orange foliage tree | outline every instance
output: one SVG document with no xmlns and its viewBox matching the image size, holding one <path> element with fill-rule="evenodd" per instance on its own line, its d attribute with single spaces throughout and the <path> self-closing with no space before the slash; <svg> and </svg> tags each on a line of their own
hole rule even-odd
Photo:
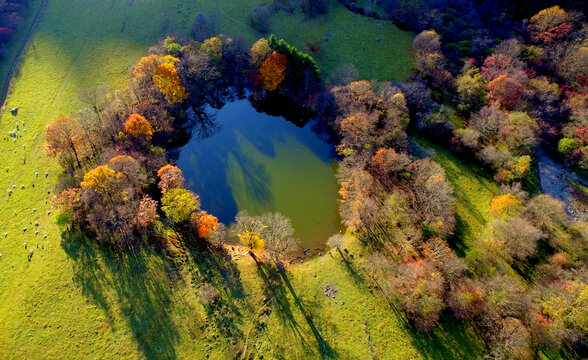
<svg viewBox="0 0 588 360">
<path fill-rule="evenodd" d="M 132 113 L 127 119 L 124 125 L 124 131 L 135 137 L 142 137 L 140 136 L 151 137 L 154 132 L 153 128 L 148 120 L 143 116 L 136 113 Z"/>
<path fill-rule="evenodd" d="M 277 88 L 284 79 L 285 75 L 284 75 L 287 65 L 287 59 L 286 55 L 274 51 L 263 63 L 260 69 L 260 75 L 263 81 L 264 86 L 267 90 L 272 91 L 276 90 Z"/>
<path fill-rule="evenodd" d="M 154 82 L 169 103 L 179 103 L 186 99 L 188 95 L 185 90 L 185 88 L 181 85 L 179 76 L 174 65 L 168 62 L 163 62 L 155 68 L 153 79 Z"/>
<path fill-rule="evenodd" d="M 200 215 L 198 219 L 198 229 L 197 229 L 199 237 L 204 238 L 211 234 L 211 233 L 217 229 L 218 223 L 218 218 L 214 216 L 203 211 Z"/>
<path fill-rule="evenodd" d="M 509 193 L 508 194 L 500 195 L 494 198 L 491 203 L 491 207 L 490 212 L 493 216 L 512 215 L 522 208 L 522 205 L 516 197 Z"/>
<path fill-rule="evenodd" d="M 152 76 L 155 72 L 155 70 L 160 62 L 160 55 L 150 55 L 140 59 L 133 71 L 133 75 L 136 80 L 141 77 Z"/>
</svg>

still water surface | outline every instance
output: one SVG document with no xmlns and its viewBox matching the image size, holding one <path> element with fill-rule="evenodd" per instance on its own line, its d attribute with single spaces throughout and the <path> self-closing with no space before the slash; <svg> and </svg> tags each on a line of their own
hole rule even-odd
<svg viewBox="0 0 588 360">
<path fill-rule="evenodd" d="M 204 139 L 195 134 L 187 144 L 180 149 L 178 164 L 187 179 L 188 188 L 201 196 L 202 208 L 218 217 L 224 224 L 230 224 L 239 210 L 246 210 L 254 216 L 269 211 L 278 211 L 291 218 L 296 234 L 304 247 L 313 247 L 323 244 L 328 237 L 341 229 L 337 211 L 337 186 L 335 176 L 336 164 L 332 145 L 321 140 L 311 129 L 310 124 L 300 128 L 281 117 L 272 116 L 256 111 L 248 100 L 240 100 L 227 104 L 215 113 L 214 120 L 220 127 L 219 131 Z"/>
</svg>

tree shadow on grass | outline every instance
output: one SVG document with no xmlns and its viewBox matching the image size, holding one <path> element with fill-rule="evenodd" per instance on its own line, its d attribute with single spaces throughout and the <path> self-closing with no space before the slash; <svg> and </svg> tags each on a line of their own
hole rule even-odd
<svg viewBox="0 0 588 360">
<path fill-rule="evenodd" d="M 469 248 L 464 240 L 466 234 L 472 234 L 473 230 L 470 225 L 465 221 L 464 221 L 460 215 L 456 213 L 455 216 L 455 227 L 454 234 L 448 238 L 448 243 L 452 250 L 460 257 L 464 257 L 466 254 Z"/>
<path fill-rule="evenodd" d="M 290 300 L 287 295 L 289 293 L 293 300 L 295 305 L 303 316 L 314 337 L 318 351 L 322 359 L 337 359 L 338 357 L 335 351 L 322 336 L 320 332 L 316 326 L 312 317 L 301 300 L 296 293 L 292 285 L 285 272 L 280 271 L 275 267 L 261 262 L 254 258 L 257 264 L 257 271 L 265 285 L 266 298 L 270 297 L 276 306 L 277 314 L 280 319 L 293 331 L 300 340 L 303 346 L 308 348 L 312 345 L 305 338 L 300 325 L 297 321 L 294 315 Z"/>
<path fill-rule="evenodd" d="M 126 321 L 141 352 L 146 359 L 176 359 L 175 346 L 179 340 L 179 333 L 170 316 L 170 310 L 174 285 L 181 277 L 173 275 L 176 271 L 171 263 L 162 255 L 155 252 L 147 246 L 141 250 L 129 250 L 123 253 L 117 253 L 109 249 L 93 243 L 74 230 L 62 233 L 62 247 L 73 262 L 74 282 L 80 286 L 85 297 L 91 302 L 102 308 L 112 329 L 117 327 L 113 314 L 115 307 L 120 310 L 119 314 Z"/>
<path fill-rule="evenodd" d="M 188 242 L 188 266 L 192 281 L 196 284 L 207 284 L 213 286 L 219 295 L 213 303 L 205 306 L 208 319 L 214 323 L 217 331 L 221 333 L 224 338 L 232 339 L 233 344 L 243 340 L 244 335 L 240 327 L 243 322 L 243 315 L 238 302 L 246 296 L 240 277 L 240 272 L 229 256 L 223 249 L 209 246 L 206 242 L 194 239 Z M 184 239 L 190 239 L 190 234 L 184 234 Z M 243 300 L 240 305 L 246 304 Z"/>
<path fill-rule="evenodd" d="M 449 315 L 445 314 L 434 329 L 429 332 L 424 332 L 419 330 L 407 321 L 405 317 L 400 312 L 396 311 L 396 315 L 400 318 L 411 337 L 413 345 L 418 349 L 420 353 L 425 359 L 438 360 L 479 359 L 483 357 L 485 347 L 482 340 L 472 327 L 475 325 L 456 319 Z"/>
</svg>

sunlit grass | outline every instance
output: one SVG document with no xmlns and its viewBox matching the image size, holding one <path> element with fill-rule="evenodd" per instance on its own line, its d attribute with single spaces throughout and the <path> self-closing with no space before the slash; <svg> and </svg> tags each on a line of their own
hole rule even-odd
<svg viewBox="0 0 588 360">
<path fill-rule="evenodd" d="M 3 112 L 0 119 L 0 327 L 0 352 L 3 358 L 115 358 L 119 359 L 204 358 L 208 353 L 211 359 L 233 358 L 241 349 L 243 338 L 223 332 L 223 326 L 233 323 L 242 334 L 257 323 L 256 312 L 266 297 L 263 282 L 254 263 L 247 258 L 240 260 L 234 270 L 235 283 L 223 283 L 229 265 L 215 266 L 203 257 L 190 259 L 180 274 L 165 257 L 149 248 L 122 257 L 99 248 L 86 240 L 62 238 L 60 229 L 54 224 L 54 214 L 49 214 L 53 187 L 61 170 L 56 162 L 43 154 L 43 132 L 47 122 L 58 115 L 74 112 L 83 106 L 78 99 L 80 92 L 96 84 L 115 89 L 127 84 L 130 67 L 165 34 L 187 34 L 195 13 L 219 11 L 217 31 L 241 36 L 250 43 L 261 36 L 250 28 L 246 16 L 257 2 L 224 0 L 214 2 L 167 0 L 102 1 L 50 0 L 7 99 L 7 108 L 19 107 L 18 116 Z M 366 336 L 371 338 L 373 350 L 381 358 L 419 358 L 411 336 L 392 316 L 382 300 L 358 288 L 338 261 L 324 258 L 295 266 L 291 284 L 327 343 L 344 358 L 369 358 Z M 386 23 L 380 26 L 376 20 L 359 18 L 334 4 L 329 19 L 340 31 L 331 30 L 319 19 L 306 23 L 300 13 L 293 16 L 277 15 L 271 22 L 271 31 L 303 48 L 306 40 L 314 40 L 327 29 L 333 32 L 332 40 L 325 44 L 317 62 L 327 73 L 341 62 L 355 62 L 363 77 L 400 78 L 408 72 L 409 60 L 405 55 L 412 36 Z M 302 353 L 316 359 L 318 351 L 309 323 L 287 290 L 286 303 L 292 310 L 293 322 L 284 323 L 279 312 L 285 309 L 272 302 L 268 328 L 256 341 L 267 356 L 296 359 Z M 240 297 L 226 295 L 222 312 L 216 315 L 201 304 L 196 295 L 196 287 L 211 281 L 222 292 L 229 292 L 240 286 L 243 290 Z M 335 282 L 346 305 L 331 304 L 322 294 L 321 285 Z M 5 139 L 17 122 L 23 136 L 15 141 Z M 345 35 L 352 26 L 356 36 Z M 14 184 L 13 194 L 9 198 L 7 191 Z M 31 261 L 26 260 L 32 248 L 34 252 Z M 227 317 L 230 323 L 214 323 Z"/>
</svg>

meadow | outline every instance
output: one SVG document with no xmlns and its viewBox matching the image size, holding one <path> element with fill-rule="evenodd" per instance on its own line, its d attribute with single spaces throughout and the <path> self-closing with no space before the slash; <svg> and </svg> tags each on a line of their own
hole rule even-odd
<svg viewBox="0 0 588 360">
<path fill-rule="evenodd" d="M 48 120 L 83 108 L 78 95 L 94 85 L 105 85 L 111 90 L 127 85 L 130 67 L 155 43 L 167 34 L 187 36 L 194 14 L 218 12 L 217 32 L 241 35 L 249 43 L 262 36 L 251 29 L 246 16 L 257 1 L 190 2 L 175 0 L 162 2 L 153 0 L 110 1 L 50 0 L 26 49 L 0 118 L 1 187 L 0 216 L 0 355 L 4 358 L 213 358 L 271 358 L 316 358 L 320 357 L 401 359 L 438 358 L 476 357 L 482 349 L 476 341 L 469 347 L 464 325 L 450 322 L 433 335 L 421 336 L 380 296 L 372 295 L 369 280 L 355 270 L 353 262 L 329 253 L 291 266 L 291 273 L 284 278 L 270 268 L 256 265 L 247 255 L 231 263 L 223 254 L 204 253 L 202 249 L 178 249 L 172 258 L 147 247 L 137 253 L 115 254 L 57 226 L 49 204 L 61 168 L 43 153 L 43 131 Z M 300 13 L 272 17 L 270 31 L 302 48 L 307 40 L 318 40 L 328 31 L 329 39 L 316 59 L 326 75 L 341 62 L 354 62 L 362 78 L 401 79 L 408 73 L 411 61 L 408 48 L 413 37 L 390 24 L 356 16 L 334 3 L 325 17 L 306 21 Z M 208 305 L 198 295 L 207 284 L 217 289 L 220 298 L 214 308 Z M 328 284 L 338 290 L 335 298 L 324 296 L 323 290 Z M 10 138 L 7 133 L 17 127 L 22 137 Z M 17 116 L 5 110 L 18 106 Z M 344 30 L 353 26 L 353 36 Z"/>
</svg>

